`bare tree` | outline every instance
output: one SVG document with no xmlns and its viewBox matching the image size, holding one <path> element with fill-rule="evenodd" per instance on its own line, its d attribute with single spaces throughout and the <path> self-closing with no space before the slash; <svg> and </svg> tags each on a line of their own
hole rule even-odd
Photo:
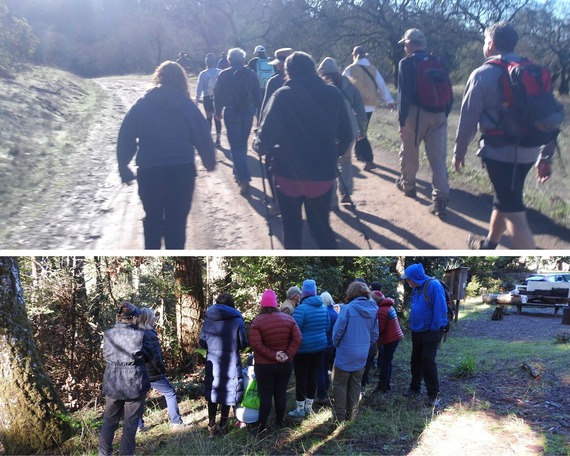
<svg viewBox="0 0 570 456">
<path fill-rule="evenodd" d="M 65 418 L 65 410 L 50 379 L 46 373 L 35 345 L 26 311 L 17 261 L 11 257 L 0 257 L 0 354 L 2 361 L 0 365 L 0 374 L 3 386 L 0 391 L 0 437 L 7 454 L 31 454 L 60 445 L 72 434 L 69 423 Z"/>
</svg>

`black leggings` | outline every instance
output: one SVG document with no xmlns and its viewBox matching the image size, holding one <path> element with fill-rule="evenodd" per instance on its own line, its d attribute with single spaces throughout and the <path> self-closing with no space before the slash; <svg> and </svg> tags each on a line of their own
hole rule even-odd
<svg viewBox="0 0 570 456">
<path fill-rule="evenodd" d="M 215 424 L 216 416 L 218 407 L 217 403 L 208 402 L 208 426 L 214 426 Z M 227 423 L 231 406 L 229 405 L 220 404 L 221 410 L 220 422 L 220 426 L 223 427 Z"/>
<path fill-rule="evenodd" d="M 274 399 L 275 405 L 275 418 L 277 426 L 282 426 L 286 410 L 287 398 L 286 394 L 288 385 L 293 369 L 293 362 L 287 362 L 282 364 L 255 364 L 254 368 L 258 386 L 258 390 L 260 398 L 259 421 L 260 427 L 264 427 L 271 411 L 272 399 Z"/>
<path fill-rule="evenodd" d="M 305 399 L 314 399 L 316 393 L 317 385 L 318 369 L 320 362 L 320 358 L 325 354 L 324 350 L 313 353 L 309 353 L 297 354 L 294 359 L 294 366 L 296 385 L 296 401 L 305 401 Z"/>
</svg>

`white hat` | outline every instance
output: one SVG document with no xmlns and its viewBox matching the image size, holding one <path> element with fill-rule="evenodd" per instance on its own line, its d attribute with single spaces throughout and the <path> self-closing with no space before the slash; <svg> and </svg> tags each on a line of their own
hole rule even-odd
<svg viewBox="0 0 570 456">
<path fill-rule="evenodd" d="M 257 45 L 254 50 L 254 53 L 265 52 L 265 48 L 261 45 Z"/>
</svg>

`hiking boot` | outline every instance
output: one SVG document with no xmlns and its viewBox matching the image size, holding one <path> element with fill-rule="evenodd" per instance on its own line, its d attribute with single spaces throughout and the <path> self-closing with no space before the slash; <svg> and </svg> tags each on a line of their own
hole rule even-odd
<svg viewBox="0 0 570 456">
<path fill-rule="evenodd" d="M 219 435 L 223 436 L 229 433 L 229 423 L 227 420 L 226 423 L 222 426 L 218 426 L 218 431 Z"/>
<path fill-rule="evenodd" d="M 478 237 L 474 234 L 470 233 L 467 238 L 467 244 L 469 249 L 474 250 L 480 250 L 484 241 L 484 240 Z"/>
<path fill-rule="evenodd" d="M 218 434 L 218 427 L 216 424 L 211 426 L 209 424 L 208 427 L 208 431 L 209 437 L 210 439 L 215 438 Z"/>
<path fill-rule="evenodd" d="M 247 194 L 250 190 L 250 186 L 249 182 L 244 182 L 239 184 L 240 190 L 240 194 L 243 195 Z"/>
<path fill-rule="evenodd" d="M 316 405 L 323 406 L 330 405 L 330 398 L 326 397 L 325 398 L 319 399 L 320 398 L 315 399 L 314 404 Z"/>
<path fill-rule="evenodd" d="M 420 391 L 414 390 L 410 388 L 407 392 L 403 393 L 403 396 L 407 398 L 415 398 L 419 396 L 420 395 Z"/>
<path fill-rule="evenodd" d="M 408 190 L 404 187 L 404 183 L 402 179 L 398 179 L 396 183 L 397 188 L 403 192 L 404 192 L 405 196 L 412 198 L 416 198 L 417 194 L 415 187 L 412 189 L 408 189 Z"/>
<path fill-rule="evenodd" d="M 366 163 L 363 169 L 365 171 L 370 171 L 377 168 L 378 167 L 375 163 L 371 162 L 366 162 Z"/>
<path fill-rule="evenodd" d="M 349 204 L 351 203 L 350 196 L 348 194 L 344 194 L 346 195 L 343 195 L 341 200 L 341 204 Z"/>
<path fill-rule="evenodd" d="M 428 407 L 434 407 L 432 408 L 438 407 L 442 404 L 441 403 L 437 396 L 433 397 L 433 395 L 426 400 L 425 405 Z"/>
<path fill-rule="evenodd" d="M 429 207 L 429 212 L 437 216 L 441 219 L 445 219 L 447 216 L 447 211 L 446 207 L 447 205 L 447 201 L 443 199 L 436 199 L 434 200 L 433 200 Z"/>
</svg>

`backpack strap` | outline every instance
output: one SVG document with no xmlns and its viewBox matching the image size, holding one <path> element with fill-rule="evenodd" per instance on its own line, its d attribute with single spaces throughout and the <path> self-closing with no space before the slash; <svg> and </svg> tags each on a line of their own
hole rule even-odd
<svg viewBox="0 0 570 456">
<path fill-rule="evenodd" d="M 376 88 L 377 91 L 378 89 L 378 85 L 377 85 L 375 77 L 372 76 L 372 75 L 366 67 L 367 66 L 359 64 L 358 66 L 362 68 L 363 70 L 373 82 Z"/>
<path fill-rule="evenodd" d="M 436 280 L 438 280 L 434 277 L 430 277 L 424 284 L 423 287 L 423 292 L 424 298 L 428 304 L 432 305 L 431 304 L 428 294 L 428 286 L 431 281 Z"/>
</svg>

